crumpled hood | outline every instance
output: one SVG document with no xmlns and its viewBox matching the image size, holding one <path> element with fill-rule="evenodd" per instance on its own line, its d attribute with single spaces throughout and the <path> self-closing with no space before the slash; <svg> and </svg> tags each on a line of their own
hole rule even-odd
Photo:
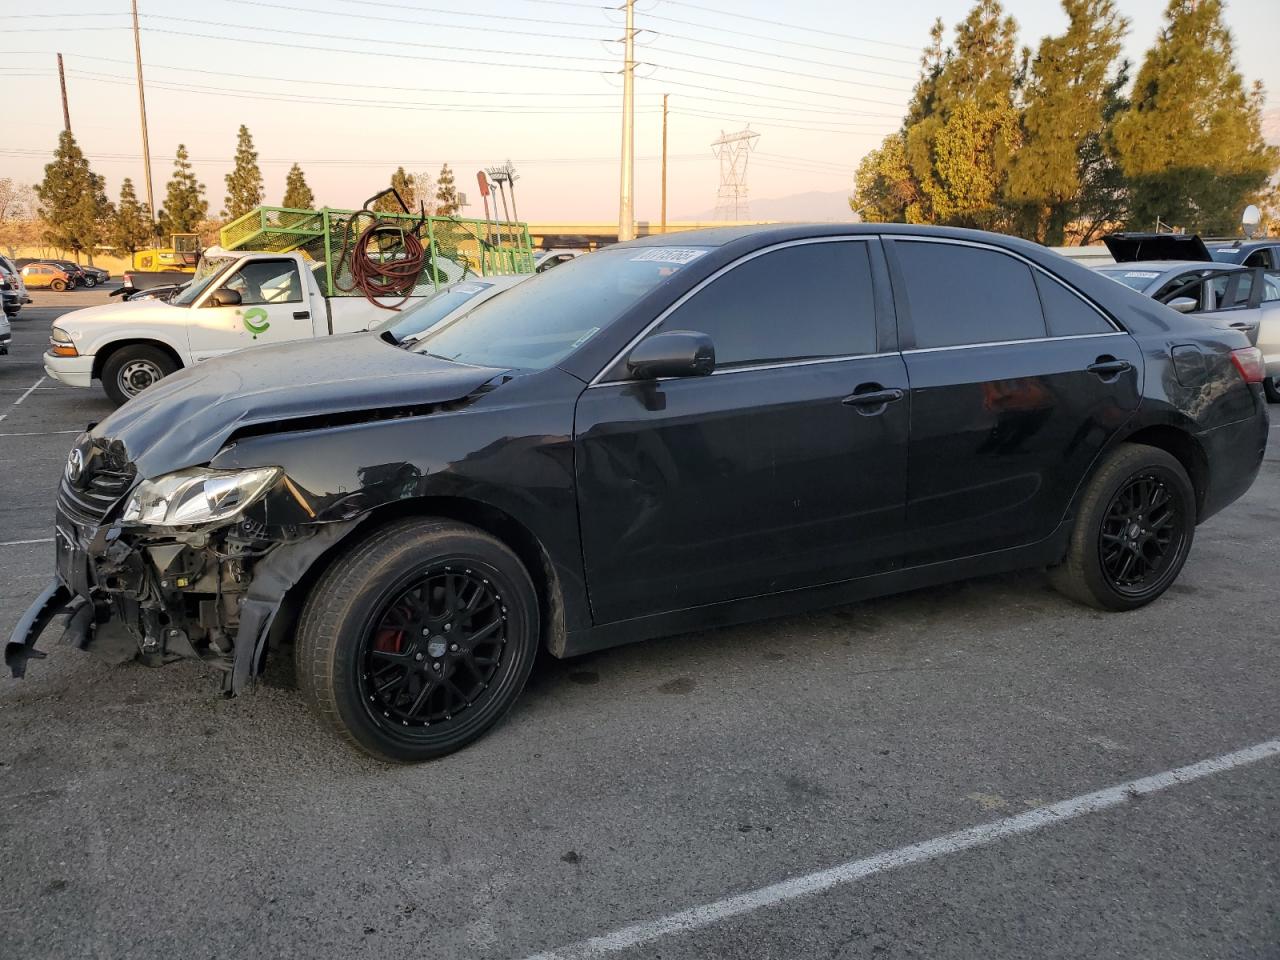
<svg viewBox="0 0 1280 960">
<path fill-rule="evenodd" d="M 361 333 L 247 349 L 182 370 L 156 384 L 100 422 L 92 431 L 93 439 L 121 444 L 142 478 L 150 478 L 192 465 L 208 463 L 237 429 L 318 416 L 415 407 L 463 399 L 505 371 L 500 369 L 462 365 L 397 348 L 374 335 Z"/>
</svg>

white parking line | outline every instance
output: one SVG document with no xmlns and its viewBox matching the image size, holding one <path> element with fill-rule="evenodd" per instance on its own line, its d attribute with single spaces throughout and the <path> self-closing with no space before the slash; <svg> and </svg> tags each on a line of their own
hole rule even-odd
<svg viewBox="0 0 1280 960">
<path fill-rule="evenodd" d="M 79 434 L 84 431 L 76 430 L 57 430 L 55 431 L 17 432 L 4 433 L 6 432 L 0 432 L 0 437 L 21 437 L 44 436 Z"/>
<path fill-rule="evenodd" d="M 52 543 L 54 538 L 38 538 L 40 539 L 19 540 L 0 542 L 0 547 Z"/>
<path fill-rule="evenodd" d="M 634 925 L 530 957 L 525 960 L 583 960 L 600 957 L 665 937 L 706 927 L 737 916 L 848 884 L 891 869 L 924 862 L 1017 835 L 1029 833 L 1085 815 L 1120 806 L 1130 800 L 1280 755 L 1280 740 L 1271 740 L 1228 754 L 1086 794 L 1023 813 L 847 863 Z"/>
<path fill-rule="evenodd" d="M 19 397 L 13 404 L 14 407 L 21 405 L 40 385 L 47 377 L 41 376 L 38 380 Z M 0 415 L 0 422 L 3 422 L 9 416 L 9 412 Z"/>
</svg>

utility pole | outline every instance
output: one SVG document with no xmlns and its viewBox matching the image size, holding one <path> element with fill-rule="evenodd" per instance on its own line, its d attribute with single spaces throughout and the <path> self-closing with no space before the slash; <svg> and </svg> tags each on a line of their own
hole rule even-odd
<svg viewBox="0 0 1280 960">
<path fill-rule="evenodd" d="M 661 165 L 661 196 L 660 217 L 662 233 L 666 234 L 667 220 L 667 175 L 668 137 L 668 95 L 664 93 L 663 98 L 662 152 Z"/>
<path fill-rule="evenodd" d="M 634 145 L 634 74 L 635 70 L 634 49 L 634 0 L 625 0 L 626 17 L 625 48 L 625 59 L 623 75 L 623 106 L 620 198 L 618 236 L 620 241 L 634 240 L 635 234 L 633 201 Z"/>
<path fill-rule="evenodd" d="M 136 0 L 132 0 L 132 17 L 135 51 L 136 73 L 140 111 L 145 180 L 148 207 L 154 233 L 156 212 L 154 199 L 145 102 L 137 4 Z"/>
<path fill-rule="evenodd" d="M 67 133 L 71 132 L 67 91 L 66 87 L 63 58 L 61 53 L 57 53 L 57 61 L 61 92 L 61 98 L 64 121 L 64 128 Z"/>
</svg>

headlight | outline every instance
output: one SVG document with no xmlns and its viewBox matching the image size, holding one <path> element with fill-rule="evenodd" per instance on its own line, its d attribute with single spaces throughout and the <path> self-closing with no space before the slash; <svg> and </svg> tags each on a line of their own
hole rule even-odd
<svg viewBox="0 0 1280 960">
<path fill-rule="evenodd" d="M 261 497 L 283 472 L 277 467 L 266 467 L 237 471 L 224 471 L 198 467 L 179 471 L 143 482 L 129 499 L 122 516 L 122 522 L 148 525 L 169 526 L 202 525 L 231 519 Z"/>
</svg>

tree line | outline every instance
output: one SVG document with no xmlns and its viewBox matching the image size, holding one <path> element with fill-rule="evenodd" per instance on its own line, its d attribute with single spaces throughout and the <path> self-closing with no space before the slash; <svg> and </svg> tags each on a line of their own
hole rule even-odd
<svg viewBox="0 0 1280 960">
<path fill-rule="evenodd" d="M 850 205 L 866 220 L 961 226 L 1011 233 L 1051 245 L 1087 243 L 1120 226 L 1149 230 L 1160 224 L 1208 234 L 1235 234 L 1242 207 L 1253 201 L 1280 215 L 1280 191 L 1271 180 L 1280 167 L 1280 150 L 1265 143 L 1260 125 L 1265 93 L 1261 84 L 1247 85 L 1236 66 L 1231 34 L 1223 22 L 1223 0 L 1169 0 L 1159 35 L 1130 83 L 1131 65 L 1119 56 L 1129 25 L 1112 0 L 1061 0 L 1069 22 L 1064 34 L 1043 38 L 1035 52 L 1018 46 L 1016 21 L 1005 14 L 999 0 L 979 0 L 946 45 L 943 21 L 934 24 L 903 125 L 861 160 Z"/>
<path fill-rule="evenodd" d="M 123 179 L 118 200 L 113 202 L 105 194 L 105 179 L 95 172 L 70 131 L 62 131 L 52 160 L 45 168 L 43 180 L 32 187 L 14 184 L 12 180 L 0 180 L 0 243 L 10 247 L 44 242 L 58 249 L 87 255 L 91 264 L 94 252 L 106 249 L 123 258 L 156 244 L 167 245 L 167 238 L 176 233 L 201 233 L 203 241 L 214 242 L 218 227 L 264 204 L 265 184 L 251 134 L 245 125 L 239 126 L 233 169 L 225 176 L 226 198 L 220 218 L 210 219 L 206 187 L 196 175 L 185 145 L 179 143 L 163 203 L 154 220 L 147 202 L 139 198 L 132 179 Z M 429 213 L 452 216 L 461 208 L 451 169 L 445 163 L 434 183 L 429 173 L 409 174 L 401 166 L 390 180 L 413 209 L 421 201 Z M 295 162 L 286 175 L 281 207 L 314 210 L 317 202 L 300 166 Z"/>
</svg>

